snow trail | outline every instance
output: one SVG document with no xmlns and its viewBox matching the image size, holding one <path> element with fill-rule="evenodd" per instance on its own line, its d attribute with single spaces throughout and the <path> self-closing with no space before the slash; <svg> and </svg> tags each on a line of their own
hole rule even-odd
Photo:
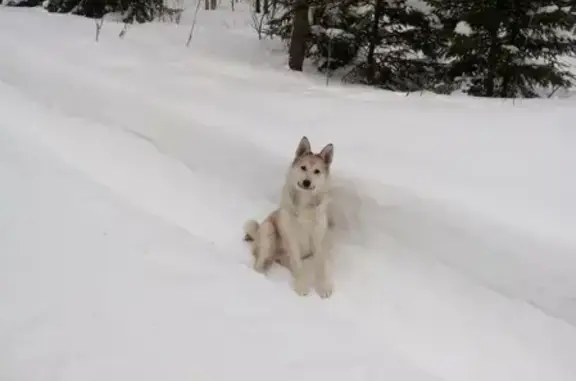
<svg viewBox="0 0 576 381">
<path fill-rule="evenodd" d="M 576 182 L 561 174 L 576 163 L 568 117 L 574 116 L 573 103 L 548 103 L 544 112 L 531 107 L 436 97 L 409 98 L 337 86 L 325 88 L 313 79 L 246 64 L 224 48 L 215 49 L 213 39 L 247 47 L 242 33 L 217 35 L 218 27 L 206 23 L 190 52 L 173 43 L 183 30 L 155 24 L 132 30 L 124 41 L 114 38 L 119 25 L 106 24 L 99 44 L 90 43 L 91 20 L 3 8 L 0 12 L 0 37 L 0 51 L 4 53 L 0 66 L 0 156 L 6 183 L 1 198 L 15 201 L 2 219 L 3 304 L 10 313 L 0 320 L 1 351 L 8 358 L 7 380 L 60 379 L 227 379 L 232 375 L 293 380 L 494 380 L 573 380 L 576 374 L 576 293 L 574 241 L 568 230 L 576 207 L 570 196 Z M 336 145 L 335 172 L 345 220 L 336 260 L 335 295 L 324 303 L 315 296 L 300 299 L 289 289 L 287 273 L 276 268 L 267 280 L 250 270 L 248 249 L 241 241 L 241 225 L 246 218 L 262 217 L 275 205 L 289 158 L 302 134 L 310 136 L 314 148 L 331 140 Z M 253 48 L 255 58 L 265 53 Z"/>
</svg>

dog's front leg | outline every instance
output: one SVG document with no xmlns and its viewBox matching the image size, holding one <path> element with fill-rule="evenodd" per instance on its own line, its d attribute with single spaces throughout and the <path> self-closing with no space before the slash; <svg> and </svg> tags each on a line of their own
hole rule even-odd
<svg viewBox="0 0 576 381">
<path fill-rule="evenodd" d="M 302 251 L 300 243 L 293 235 L 288 241 L 290 263 L 293 276 L 293 287 L 295 291 L 298 295 L 303 296 L 308 295 L 310 291 L 310 283 L 308 277 L 308 273 L 306 270 L 305 265 L 302 259 Z"/>
<path fill-rule="evenodd" d="M 272 257 L 273 257 L 276 250 L 276 232 L 273 224 L 268 219 L 261 224 L 258 233 L 257 241 L 253 243 L 254 262 L 253 267 L 257 272 L 264 273 L 266 270 Z"/>
<path fill-rule="evenodd" d="M 331 253 L 333 237 L 332 236 L 332 230 L 325 226 L 319 225 L 315 231 L 313 236 L 315 253 L 313 257 L 315 277 L 315 285 L 316 291 L 321 298 L 327 298 L 331 296 L 333 292 Z"/>
<path fill-rule="evenodd" d="M 289 215 L 281 213 L 280 218 L 284 219 L 281 224 L 283 231 L 283 237 L 285 241 L 290 263 L 290 269 L 292 273 L 294 282 L 293 287 L 296 293 L 302 296 L 304 296 L 308 294 L 310 290 L 310 285 L 307 277 L 302 258 L 302 251 L 299 232 L 292 219 Z"/>
</svg>

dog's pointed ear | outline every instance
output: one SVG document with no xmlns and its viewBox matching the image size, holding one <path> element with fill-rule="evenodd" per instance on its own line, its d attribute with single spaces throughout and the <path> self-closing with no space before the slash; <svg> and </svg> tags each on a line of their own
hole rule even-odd
<svg viewBox="0 0 576 381">
<path fill-rule="evenodd" d="M 332 164 L 334 152 L 334 147 L 332 143 L 329 143 L 323 148 L 319 154 L 319 155 L 328 166 Z"/>
<path fill-rule="evenodd" d="M 305 154 L 307 154 L 311 152 L 311 146 L 309 141 L 307 137 L 303 136 L 300 141 L 295 153 L 296 158 L 297 158 Z"/>
</svg>

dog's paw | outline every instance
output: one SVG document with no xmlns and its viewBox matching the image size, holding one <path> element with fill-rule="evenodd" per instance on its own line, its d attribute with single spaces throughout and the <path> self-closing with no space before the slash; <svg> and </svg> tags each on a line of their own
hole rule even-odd
<svg viewBox="0 0 576 381">
<path fill-rule="evenodd" d="M 267 271 L 267 270 L 266 266 L 255 263 L 253 266 L 253 270 L 257 272 L 258 273 L 265 275 Z"/>
<path fill-rule="evenodd" d="M 308 289 L 302 289 L 295 287 L 294 290 L 295 291 L 297 295 L 302 296 L 308 296 L 310 292 L 310 290 Z"/>
<path fill-rule="evenodd" d="M 318 286 L 317 285 L 316 290 L 317 294 L 323 299 L 326 299 L 330 297 L 333 293 L 333 289 L 332 285 L 326 284 Z"/>
<path fill-rule="evenodd" d="M 301 281 L 295 281 L 293 287 L 295 292 L 300 296 L 307 296 L 310 292 L 310 287 L 306 281 L 305 281 L 299 280 Z"/>
</svg>

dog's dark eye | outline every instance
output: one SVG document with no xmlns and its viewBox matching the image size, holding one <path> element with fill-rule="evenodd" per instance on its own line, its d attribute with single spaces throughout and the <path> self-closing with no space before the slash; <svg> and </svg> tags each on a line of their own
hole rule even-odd
<svg viewBox="0 0 576 381">
<path fill-rule="evenodd" d="M 314 174 L 318 174 L 316 175 L 320 174 L 320 170 L 319 169 L 315 169 L 314 172 Z"/>
<path fill-rule="evenodd" d="M 308 169 L 306 168 L 308 167 L 304 166 L 299 167 L 301 168 L 301 170 L 305 171 Z"/>
</svg>

